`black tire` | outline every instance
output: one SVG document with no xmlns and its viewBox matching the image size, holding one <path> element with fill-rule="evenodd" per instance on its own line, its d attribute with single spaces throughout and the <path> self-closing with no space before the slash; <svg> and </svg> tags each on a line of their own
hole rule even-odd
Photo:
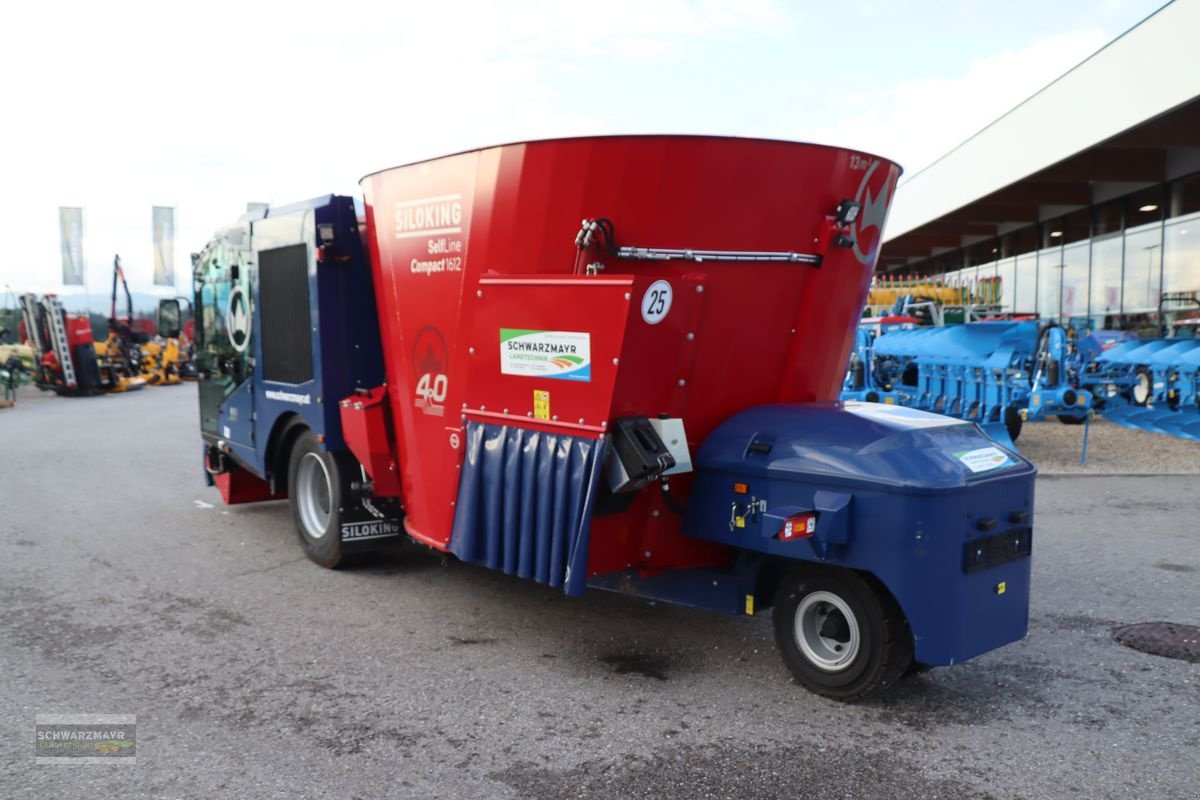
<svg viewBox="0 0 1200 800">
<path fill-rule="evenodd" d="M 321 451 L 313 434 L 307 428 L 295 438 L 289 456 L 287 477 L 289 498 L 294 520 L 303 550 L 308 558 L 323 567 L 334 569 L 344 562 L 340 532 L 340 512 L 344 505 L 345 486 L 338 461 L 332 454 Z"/>
<path fill-rule="evenodd" d="M 1085 417 L 1076 416 L 1064 414 L 1057 415 L 1057 417 L 1062 424 L 1071 425 L 1080 425 L 1087 421 Z"/>
<path fill-rule="evenodd" d="M 785 576 L 778 587 L 773 614 L 776 642 L 785 663 L 798 683 L 817 694 L 840 701 L 854 701 L 895 682 L 906 672 L 913 660 L 913 642 L 907 623 L 895 601 L 884 591 L 852 571 L 804 565 Z"/>
<path fill-rule="evenodd" d="M 1023 426 L 1023 420 L 1019 411 L 1011 406 L 1005 406 L 1004 421 L 1005 427 L 1010 439 L 1015 443 L 1019 437 Z"/>
<path fill-rule="evenodd" d="M 925 664 L 914 660 L 904 672 L 901 678 L 905 678 L 926 673 L 935 668 L 933 665 Z"/>
</svg>

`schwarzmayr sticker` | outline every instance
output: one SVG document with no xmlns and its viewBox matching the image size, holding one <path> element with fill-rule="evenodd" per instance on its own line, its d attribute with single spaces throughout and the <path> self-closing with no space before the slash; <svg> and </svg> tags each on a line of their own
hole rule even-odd
<svg viewBox="0 0 1200 800">
<path fill-rule="evenodd" d="M 979 449 L 953 453 L 972 473 L 985 472 L 1005 466 L 1013 463 L 1007 454 L 995 447 L 988 447 Z"/>
<path fill-rule="evenodd" d="M 500 355 L 501 373 L 509 375 L 518 375 L 554 379 L 591 381 L 590 334 L 583 332 L 548 331 L 501 328 L 500 333 Z"/>
</svg>

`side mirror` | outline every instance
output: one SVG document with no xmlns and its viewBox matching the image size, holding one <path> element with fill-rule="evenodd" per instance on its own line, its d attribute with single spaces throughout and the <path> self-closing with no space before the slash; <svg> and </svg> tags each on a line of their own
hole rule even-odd
<svg viewBox="0 0 1200 800">
<path fill-rule="evenodd" d="M 181 328 L 181 309 L 178 299 L 163 299 L 159 301 L 157 312 L 157 332 L 160 337 L 167 338 L 178 338 Z"/>
</svg>

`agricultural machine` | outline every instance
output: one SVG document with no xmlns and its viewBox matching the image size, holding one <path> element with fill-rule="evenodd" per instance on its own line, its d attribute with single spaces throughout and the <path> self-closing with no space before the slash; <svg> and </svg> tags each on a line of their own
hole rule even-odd
<svg viewBox="0 0 1200 800">
<path fill-rule="evenodd" d="M 0 344 L 0 408 L 12 406 L 15 402 L 16 390 L 21 384 L 29 382 L 33 373 L 33 349 L 23 344 Z M 7 328 L 0 328 L 0 339 L 8 333 Z"/>
<path fill-rule="evenodd" d="M 1092 394 L 1078 387 L 1078 364 L 1071 335 L 1062 326 L 1041 324 L 1036 321 L 994 321 L 917 328 L 913 317 L 891 317 L 861 325 L 841 393 L 844 400 L 860 400 L 915 408 L 979 423 L 992 438 L 1012 448 L 1025 420 L 1055 416 L 1065 423 L 1085 423 L 1092 408 Z M 896 330 L 898 320 L 910 320 L 902 329 Z"/>
<path fill-rule="evenodd" d="M 12 406 L 15 402 L 16 391 L 20 384 L 31 382 L 35 363 L 35 355 L 32 348 L 21 342 L 19 332 L 20 326 L 15 293 L 7 292 L 14 302 L 11 308 L 0 309 L 0 408 Z"/>
<path fill-rule="evenodd" d="M 90 322 L 86 316 L 68 314 L 57 296 L 49 293 L 40 298 L 33 294 L 22 294 L 20 300 L 22 309 L 24 334 L 37 359 L 34 369 L 34 382 L 39 388 L 53 391 L 61 395 L 78 396 L 142 388 L 144 382 L 128 372 L 125 364 L 97 351 Z"/>
<path fill-rule="evenodd" d="M 1200 441 L 1200 300 L 1195 292 L 1163 294 L 1159 307 L 1159 319 L 1163 321 L 1163 338 L 1126 340 L 1106 349 L 1095 348 L 1097 353 L 1080 373 L 1080 384 L 1095 393 L 1105 418 L 1124 426 Z"/>
<path fill-rule="evenodd" d="M 365 218 L 360 222 L 353 198 L 332 196 L 252 213 L 219 232 L 194 261 L 201 430 L 207 479 L 229 504 L 288 498 L 304 553 L 328 568 L 398 537 L 579 596 L 589 586 L 739 615 L 772 608 L 776 640 L 793 676 L 811 690 L 843 701 L 860 697 L 923 665 L 954 665 L 1026 635 L 1035 468 L 964 421 L 893 406 L 835 402 L 900 169 L 884 159 L 842 149 L 765 140 L 672 136 L 634 136 L 535 141 L 472 151 L 375 173 L 363 179 Z"/>
<path fill-rule="evenodd" d="M 195 378 L 195 372 L 189 343 L 182 337 L 182 312 L 178 297 L 160 302 L 157 327 L 148 320 L 137 320 L 134 315 L 132 297 L 121 266 L 120 255 L 114 258 L 111 301 L 107 341 L 96 349 L 102 358 L 107 355 L 130 374 L 150 385 L 175 385 L 187 378 Z M 123 318 L 117 314 L 118 280 L 126 298 L 126 314 Z M 149 325 L 139 327 L 138 322 Z"/>
<path fill-rule="evenodd" d="M 114 258 L 110 313 L 107 324 L 108 332 L 105 341 L 96 342 L 88 316 L 67 313 L 61 300 L 55 295 L 22 294 L 19 299 L 22 312 L 21 333 L 37 356 L 32 371 L 35 383 L 42 389 L 52 390 L 61 395 L 76 396 L 129 391 L 149 385 L 170 385 L 195 376 L 191 346 L 185 332 L 192 324 L 181 325 L 181 308 L 177 299 L 169 300 L 165 313 L 160 304 L 160 317 L 157 332 L 152 321 L 135 318 L 132 299 L 119 258 Z M 118 315 L 118 287 L 123 289 L 126 302 L 126 315 Z"/>
</svg>

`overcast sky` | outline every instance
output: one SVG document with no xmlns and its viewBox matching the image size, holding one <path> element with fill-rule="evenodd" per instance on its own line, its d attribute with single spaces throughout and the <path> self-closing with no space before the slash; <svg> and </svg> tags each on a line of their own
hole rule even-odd
<svg viewBox="0 0 1200 800">
<path fill-rule="evenodd" d="M 0 270 L 0 289 L 47 291 L 61 290 L 57 206 L 84 206 L 86 276 L 94 301 L 107 296 L 113 253 L 120 253 L 133 289 L 152 290 L 151 205 L 176 207 L 176 272 L 179 291 L 190 292 L 190 252 L 199 249 L 216 227 L 236 219 L 248 201 L 284 203 L 329 192 L 355 193 L 360 176 L 387 166 L 483 145 L 530 138 L 597 133 L 679 132 L 763 136 L 850 146 L 894 158 L 912 174 L 1163 5 L 1161 0 L 842 2 L 659 0 L 572 2 L 257 2 L 253 0 L 139 3 L 112 1 L 10 4 L 0 36 L 3 124 L 0 130 L 0 208 L 8 235 Z"/>
</svg>

